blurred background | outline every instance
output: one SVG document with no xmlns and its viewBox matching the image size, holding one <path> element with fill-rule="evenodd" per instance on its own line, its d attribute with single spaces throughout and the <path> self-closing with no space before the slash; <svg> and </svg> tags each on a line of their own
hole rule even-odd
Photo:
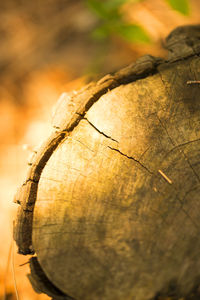
<svg viewBox="0 0 200 300">
<path fill-rule="evenodd" d="M 20 300 L 50 299 L 46 296 L 37 294 L 33 291 L 27 278 L 28 268 L 27 262 L 29 258 L 17 254 L 16 246 L 10 251 L 12 243 L 12 224 L 16 213 L 17 205 L 12 202 L 15 192 L 26 176 L 28 158 L 35 147 L 48 136 L 51 125 L 51 114 L 52 108 L 61 93 L 77 89 L 92 80 L 96 80 L 106 73 L 114 71 L 136 60 L 139 56 L 149 53 L 156 56 L 165 56 L 164 39 L 167 34 L 178 25 L 200 23 L 200 0 L 194 0 L 106 0 L 42 0 L 29 1 L 25 0 L 0 0 L 0 243 L 0 299 L 8 300 L 17 299 L 15 288 L 15 280 Z"/>
</svg>

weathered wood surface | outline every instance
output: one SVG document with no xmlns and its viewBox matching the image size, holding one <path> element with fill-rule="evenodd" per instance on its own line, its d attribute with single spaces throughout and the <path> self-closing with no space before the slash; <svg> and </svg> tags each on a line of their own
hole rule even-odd
<svg viewBox="0 0 200 300">
<path fill-rule="evenodd" d="M 92 84 L 77 93 L 63 96 L 56 112 L 55 123 L 56 130 L 33 159 L 27 179 L 16 198 L 21 204 L 16 222 L 14 235 L 20 252 L 26 254 L 35 252 L 37 257 L 31 262 L 32 274 L 30 278 L 36 288 L 47 293 L 56 299 L 68 299 L 65 294 L 77 300 L 146 300 L 154 298 L 159 292 L 167 295 L 172 284 L 176 296 L 184 296 L 200 283 L 200 195 L 200 87 L 196 84 L 190 85 L 186 82 L 200 78 L 199 38 L 200 27 L 196 26 L 177 30 L 168 37 L 168 47 L 171 53 L 167 61 L 147 56 L 142 58 L 134 65 L 106 77 L 96 84 Z M 175 44 L 182 45 L 181 56 L 175 50 Z M 52 293 L 48 280 L 55 286 Z M 40 272 L 49 279 L 41 280 Z M 38 262 L 42 271 L 36 271 Z"/>
</svg>

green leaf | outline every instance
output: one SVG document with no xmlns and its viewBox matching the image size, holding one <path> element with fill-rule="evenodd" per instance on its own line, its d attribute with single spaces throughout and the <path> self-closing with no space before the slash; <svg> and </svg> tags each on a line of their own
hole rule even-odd
<svg viewBox="0 0 200 300">
<path fill-rule="evenodd" d="M 166 0 L 171 7 L 175 10 L 183 14 L 184 15 L 189 15 L 190 11 L 189 6 L 189 1 L 187 0 Z"/>
<path fill-rule="evenodd" d="M 108 4 L 107 2 L 98 0 L 87 0 L 86 3 L 90 10 L 92 10 L 96 15 L 102 19 L 106 20 L 115 19 L 119 18 L 120 16 L 118 12 L 118 7 L 113 7 L 109 5 Z"/>
<path fill-rule="evenodd" d="M 130 42 L 136 42 L 145 43 L 149 43 L 150 41 L 150 39 L 148 35 L 144 30 L 143 28 L 138 25 L 134 24 L 122 24 L 116 28 L 115 31 L 125 39 Z"/>
<path fill-rule="evenodd" d="M 92 10 L 95 14 L 101 18 L 106 19 L 109 17 L 109 14 L 105 8 L 105 7 L 102 2 L 101 2 L 97 0 L 87 0 L 86 3 L 90 10 Z"/>
<path fill-rule="evenodd" d="M 130 0 L 107 0 L 109 1 L 105 1 L 104 4 L 107 8 L 107 9 L 112 10 L 118 9 L 124 4 L 128 2 L 130 2 Z"/>
<path fill-rule="evenodd" d="M 93 30 L 91 34 L 92 38 L 94 38 L 96 40 L 104 40 L 109 36 L 110 32 L 109 27 L 103 25 L 103 26 L 98 27 L 94 30 Z"/>
</svg>

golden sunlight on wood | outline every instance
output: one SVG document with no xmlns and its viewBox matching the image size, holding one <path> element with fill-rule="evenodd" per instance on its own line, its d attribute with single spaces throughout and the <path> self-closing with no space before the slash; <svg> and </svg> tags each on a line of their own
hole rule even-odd
<svg viewBox="0 0 200 300">
<path fill-rule="evenodd" d="M 145 45 L 128 43 L 116 36 L 112 36 L 108 42 L 103 43 L 89 39 L 96 24 L 96 19 L 81 1 L 46 1 L 42 2 L 9 0 L 0 2 L 0 130 L 0 234 L 1 238 L 0 257 L 0 300 L 16 300 L 12 268 L 14 268 L 15 278 L 20 300 L 46 300 L 50 298 L 44 294 L 36 294 L 26 275 L 30 271 L 27 262 L 32 257 L 17 254 L 17 248 L 14 243 L 13 253 L 9 254 L 12 245 L 13 225 L 18 205 L 12 202 L 17 189 L 23 182 L 40 145 L 55 130 L 62 128 L 64 118 L 70 118 L 78 108 L 69 105 L 69 99 L 89 81 L 100 77 L 107 72 L 113 72 L 134 61 L 140 56 L 147 53 L 162 57 L 166 56 L 166 51 L 162 46 L 164 38 L 175 26 L 200 22 L 200 0 L 191 0 L 191 13 L 189 18 L 171 10 L 164 0 L 149 0 L 123 5 L 124 19 L 140 24 L 149 34 L 153 43 Z M 167 83 L 168 73 L 164 79 L 152 75 L 149 95 L 144 91 L 150 79 L 144 79 L 139 84 L 123 84 L 114 91 L 110 91 L 92 106 L 72 134 L 62 141 L 42 172 L 38 192 L 39 197 L 34 218 L 33 244 L 40 256 L 39 260 L 45 264 L 45 245 L 49 243 L 51 233 L 46 225 L 53 224 L 55 233 L 60 223 L 70 228 L 71 232 L 75 232 L 70 250 L 74 252 L 73 245 L 78 245 L 83 227 L 83 218 L 89 222 L 85 225 L 89 247 L 81 257 L 68 263 L 83 286 L 79 290 L 74 286 L 73 275 L 69 281 L 69 288 L 75 296 L 80 296 L 86 283 L 81 281 L 81 274 L 73 268 L 79 264 L 85 268 L 84 261 L 88 251 L 94 251 L 94 261 L 89 262 L 90 267 L 96 269 L 96 274 L 106 275 L 103 263 L 95 266 L 96 256 L 101 255 L 108 263 L 113 251 L 99 250 L 100 240 L 104 236 L 104 249 L 116 248 L 116 255 L 126 255 L 130 248 L 121 237 L 121 228 L 117 223 L 120 216 L 128 238 L 131 223 L 136 237 L 141 237 L 143 228 L 144 237 L 150 235 L 147 228 L 131 218 L 130 213 L 113 216 L 111 212 L 113 208 L 117 211 L 119 206 L 126 212 L 132 205 L 140 217 L 142 206 L 135 207 L 129 191 L 140 190 L 143 182 L 149 183 L 150 173 L 134 160 L 145 163 L 152 150 L 149 146 L 147 133 L 150 127 L 160 126 L 161 137 L 158 145 L 165 147 L 167 143 L 167 135 L 165 130 L 160 124 L 163 114 L 154 115 L 156 104 L 162 106 L 165 113 L 171 104 L 162 84 L 167 84 L 169 91 L 175 75 L 171 75 L 171 81 Z M 152 212 L 146 202 L 144 219 L 156 216 L 160 206 L 165 207 L 165 202 L 160 193 L 161 184 L 151 186 L 152 197 L 159 199 Z M 174 185 L 176 181 L 173 171 L 168 173 L 166 160 L 156 166 L 156 173 L 160 181 L 164 181 L 167 189 Z M 175 137 L 179 144 L 186 143 L 185 134 L 195 141 L 200 131 L 189 132 L 190 124 L 183 121 L 179 126 L 179 134 Z M 52 267 L 56 269 L 57 257 L 44 267 L 50 278 L 68 292 L 63 282 L 54 277 L 50 271 Z M 62 255 L 62 243 L 70 243 L 70 232 L 66 232 L 65 238 L 52 245 Z M 130 169 L 133 177 L 139 168 L 142 180 L 135 179 L 134 184 L 129 177 Z M 98 220 L 100 229 L 97 236 L 91 226 Z M 100 280 L 98 276 L 94 277 L 90 269 L 87 279 L 92 276 L 95 284 Z M 182 223 L 192 227 L 191 223 L 184 214 Z M 39 235 L 42 225 L 44 244 L 40 243 Z M 185 77 L 186 82 L 195 80 L 194 74 Z M 112 194 L 112 205 L 106 200 L 106 194 Z M 186 147 L 186 154 L 191 154 L 193 145 Z M 198 89 L 197 85 L 188 84 L 187 89 Z M 104 209 L 99 202 L 101 197 L 105 198 Z M 166 229 L 166 235 L 173 238 L 173 232 Z M 65 270 L 61 263 L 58 267 L 66 274 L 70 270 Z M 116 217 L 116 227 L 112 228 L 110 224 Z M 151 169 L 153 164 L 150 159 L 146 168 Z M 191 213 L 196 221 L 198 210 Z M 163 247 L 170 247 L 163 237 Z M 141 258 L 136 255 L 134 259 L 141 263 Z M 120 175 L 125 177 L 126 185 L 121 180 Z M 197 115 L 193 123 L 199 124 Z M 136 247 L 143 243 L 142 238 L 138 245 L 134 240 Z M 59 104 L 55 103 L 63 93 Z M 193 109 L 187 103 L 189 113 Z M 168 125 L 172 130 L 174 125 L 169 122 Z M 100 227 L 105 220 L 105 229 Z M 141 294 L 145 291 L 138 285 Z M 178 163 L 171 152 L 174 163 Z M 141 117 L 140 110 L 146 111 Z M 155 159 L 160 160 L 160 152 Z M 48 256 L 53 254 L 50 249 Z M 13 254 L 15 259 L 10 262 Z M 176 182 L 182 182 L 182 177 Z M 158 228 L 161 221 L 157 221 Z M 122 193 L 127 196 L 120 197 Z M 194 195 L 193 202 L 197 200 Z M 159 99 L 157 104 L 154 99 Z"/>
</svg>

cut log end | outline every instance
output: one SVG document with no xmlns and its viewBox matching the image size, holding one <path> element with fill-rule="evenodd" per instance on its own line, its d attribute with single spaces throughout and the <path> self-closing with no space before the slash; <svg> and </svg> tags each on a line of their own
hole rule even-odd
<svg viewBox="0 0 200 300">
<path fill-rule="evenodd" d="M 167 46 L 171 53 L 168 60 L 146 56 L 138 60 L 135 64 L 86 87 L 76 93 L 62 97 L 58 105 L 54 119 L 56 130 L 35 155 L 26 180 L 16 198 L 16 202 L 21 204 L 16 221 L 14 237 L 22 254 L 29 254 L 35 252 L 37 257 L 33 257 L 30 262 L 31 271 L 30 280 L 37 291 L 46 293 L 54 299 L 99 300 L 148 300 L 171 295 L 178 298 L 185 297 L 192 291 L 197 294 L 200 281 L 199 237 L 200 215 L 200 90 L 198 84 L 191 84 L 200 77 L 199 39 L 198 26 L 176 29 L 167 39 Z M 194 37 L 187 35 L 194 31 Z M 182 45 L 181 52 L 177 51 Z"/>
</svg>

